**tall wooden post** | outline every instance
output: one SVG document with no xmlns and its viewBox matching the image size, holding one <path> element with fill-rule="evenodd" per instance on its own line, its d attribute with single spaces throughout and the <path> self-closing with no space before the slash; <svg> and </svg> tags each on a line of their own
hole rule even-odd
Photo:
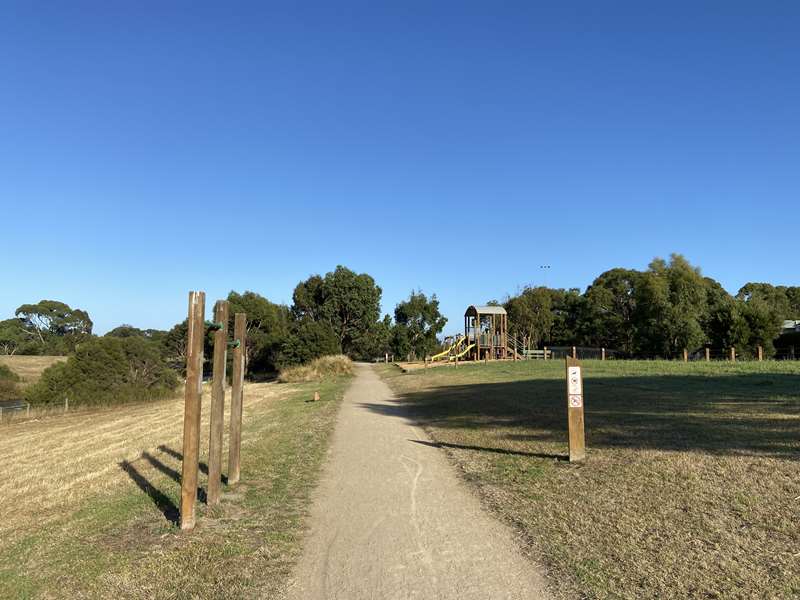
<svg viewBox="0 0 800 600">
<path fill-rule="evenodd" d="M 227 301 L 218 301 L 215 306 L 214 315 L 214 320 L 220 327 L 214 333 L 213 368 L 213 376 L 210 421 L 209 455 L 208 464 L 208 487 L 207 500 L 209 507 L 218 504 L 221 492 L 221 470 L 224 421 L 225 382 L 229 305 Z"/>
<path fill-rule="evenodd" d="M 683 360 L 684 362 L 688 362 L 688 349 L 684 348 L 683 351 Z"/>
<path fill-rule="evenodd" d="M 567 388 L 568 424 L 569 448 L 569 462 L 578 462 L 585 459 L 584 402 L 584 397 L 582 379 L 582 369 L 579 362 L 570 356 L 565 359 L 566 366 Z"/>
<path fill-rule="evenodd" d="M 240 457 L 244 375 L 245 371 L 244 358 L 246 343 L 246 313 L 236 313 L 234 319 L 234 334 L 235 346 L 233 352 L 231 406 L 229 441 L 228 484 L 232 485 L 238 482 L 240 478 Z"/>
<path fill-rule="evenodd" d="M 189 292 L 188 326 L 186 350 L 186 373 L 182 468 L 181 487 L 180 526 L 182 530 L 189 530 L 195 527 L 195 511 L 198 483 L 202 382 L 205 308 L 205 292 Z"/>
<path fill-rule="evenodd" d="M 735 362 L 736 360 L 736 358 L 735 347 L 731 347 L 730 350 L 730 358 L 731 362 Z"/>
<path fill-rule="evenodd" d="M 763 347 L 760 345 L 758 345 L 757 350 L 757 354 L 758 360 L 759 362 L 763 361 Z"/>
<path fill-rule="evenodd" d="M 710 348 L 706 347 L 705 350 L 705 358 L 706 362 L 710 362 Z"/>
</svg>

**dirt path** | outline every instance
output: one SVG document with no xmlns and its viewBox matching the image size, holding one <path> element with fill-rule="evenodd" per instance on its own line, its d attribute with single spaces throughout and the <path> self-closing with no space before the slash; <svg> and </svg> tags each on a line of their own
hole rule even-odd
<svg viewBox="0 0 800 600">
<path fill-rule="evenodd" d="M 510 530 L 486 514 L 460 480 L 439 449 L 417 442 L 430 442 L 424 432 L 409 422 L 400 406 L 391 402 L 392 392 L 369 365 L 357 365 L 357 377 L 344 400 L 325 471 L 312 508 L 311 529 L 288 596 L 296 600 L 347 599 L 535 599 L 546 598 L 543 576 L 518 552 Z"/>
</svg>

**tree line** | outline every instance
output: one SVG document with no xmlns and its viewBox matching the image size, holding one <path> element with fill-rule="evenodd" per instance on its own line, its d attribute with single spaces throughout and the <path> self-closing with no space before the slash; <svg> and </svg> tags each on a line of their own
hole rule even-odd
<svg viewBox="0 0 800 600">
<path fill-rule="evenodd" d="M 577 289 L 553 289 L 541 286 L 525 288 L 521 293 L 507 299 L 504 304 L 509 316 L 510 331 L 531 347 L 570 345 L 601 347 L 617 350 L 630 357 L 652 357 L 674 358 L 680 356 L 685 348 L 693 351 L 706 347 L 718 349 L 734 347 L 744 355 L 753 355 L 760 344 L 767 356 L 772 356 L 784 321 L 800 319 L 800 287 L 775 286 L 767 283 L 748 283 L 732 296 L 714 279 L 703 276 L 700 269 L 692 265 L 681 255 L 673 254 L 668 261 L 656 257 L 644 271 L 616 268 L 604 272 L 582 293 Z"/>
<path fill-rule="evenodd" d="M 324 275 L 313 275 L 296 285 L 291 306 L 275 303 L 254 291 L 230 292 L 227 297 L 233 330 L 233 315 L 239 311 L 247 314 L 247 367 L 249 376 L 257 378 L 272 375 L 285 366 L 305 363 L 321 356 L 343 354 L 359 359 L 370 359 L 386 352 L 423 357 L 438 346 L 437 337 L 447 321 L 439 311 L 438 299 L 416 291 L 395 307 L 394 320 L 387 314 L 381 317 L 381 289 L 370 275 L 356 273 L 342 265 Z M 36 403 L 62 403 L 66 395 L 75 403 L 111 403 L 137 397 L 160 397 L 172 390 L 185 366 L 187 327 L 185 319 L 168 330 L 142 329 L 124 323 L 100 337 L 92 333 L 93 324 L 87 311 L 53 300 L 45 300 L 20 306 L 13 317 L 0 322 L 0 354 L 69 355 L 69 359 L 48 369 L 40 381 L 27 392 L 28 399 Z M 207 362 L 212 356 L 211 341 L 207 336 L 205 354 Z"/>
</svg>

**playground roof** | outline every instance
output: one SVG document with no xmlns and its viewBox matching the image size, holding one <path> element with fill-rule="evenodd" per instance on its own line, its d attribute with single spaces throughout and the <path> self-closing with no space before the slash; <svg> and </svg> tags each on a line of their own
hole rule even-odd
<svg viewBox="0 0 800 600">
<path fill-rule="evenodd" d="M 474 316 L 490 314 L 496 314 L 503 315 L 507 314 L 505 309 L 500 306 L 480 306 L 472 305 L 468 307 L 465 313 L 465 316 Z"/>
</svg>

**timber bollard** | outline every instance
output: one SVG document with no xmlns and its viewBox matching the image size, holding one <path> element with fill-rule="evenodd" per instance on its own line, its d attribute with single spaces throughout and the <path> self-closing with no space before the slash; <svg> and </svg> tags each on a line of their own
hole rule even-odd
<svg viewBox="0 0 800 600">
<path fill-rule="evenodd" d="M 760 344 L 757 348 L 757 354 L 758 360 L 759 362 L 763 361 L 763 348 Z"/>
<path fill-rule="evenodd" d="M 181 481 L 180 526 L 182 530 L 189 530 L 195 527 L 195 508 L 198 485 L 201 409 L 203 349 L 205 336 L 204 325 L 205 293 L 191 291 L 189 295 L 189 305 L 187 325 L 186 364 L 186 378 L 184 398 L 183 452 Z"/>
<path fill-rule="evenodd" d="M 732 362 L 736 362 L 736 356 L 735 347 L 731 347 L 730 350 L 730 361 Z"/>
<path fill-rule="evenodd" d="M 706 362 L 710 362 L 710 348 L 706 347 L 705 350 L 705 360 Z"/>
<path fill-rule="evenodd" d="M 683 353 L 683 362 L 688 362 L 688 349 L 684 348 Z"/>
<path fill-rule="evenodd" d="M 222 449 L 224 421 L 225 383 L 229 302 L 221 300 L 216 303 L 214 317 L 216 322 L 221 323 L 222 327 L 214 331 L 214 341 L 212 377 L 212 393 L 210 413 L 210 431 L 209 442 L 207 506 L 213 506 L 219 503 L 221 492 Z"/>
</svg>

